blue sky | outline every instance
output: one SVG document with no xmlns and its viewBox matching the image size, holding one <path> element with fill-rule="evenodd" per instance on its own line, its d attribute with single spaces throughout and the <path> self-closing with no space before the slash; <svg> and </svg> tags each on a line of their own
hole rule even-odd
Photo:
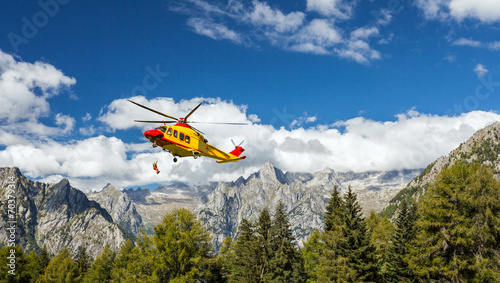
<svg viewBox="0 0 500 283">
<path fill-rule="evenodd" d="M 0 47 L 2 58 L 0 88 L 4 106 L 0 108 L 0 166 L 19 166 L 29 176 L 50 182 L 65 176 L 83 189 L 95 189 L 109 182 L 121 187 L 166 183 L 177 180 L 196 183 L 230 179 L 256 171 L 268 159 L 284 170 L 313 172 L 328 167 L 338 170 L 382 170 L 423 167 L 440 155 L 447 153 L 476 130 L 498 119 L 500 75 L 500 4 L 486 0 L 343 1 L 337 0 L 271 1 L 94 1 L 42 0 L 38 1 L 6 1 L 0 11 Z M 181 116 L 202 100 L 210 105 L 196 113 L 196 119 L 226 121 L 247 121 L 253 125 L 248 129 L 204 128 L 209 140 L 222 149 L 230 149 L 230 138 L 246 139 L 248 161 L 217 168 L 211 160 L 183 160 L 174 166 L 169 155 L 148 149 L 141 132 L 147 128 L 130 121 L 150 115 L 123 102 L 131 97 Z M 161 177 L 150 176 L 149 162 L 159 158 L 166 174 Z M 108 159 L 90 153 L 106 152 L 106 146 L 116 146 L 116 155 L 108 157 L 116 166 L 101 168 Z M 67 158 L 56 153 L 70 151 L 88 145 L 88 151 Z M 39 161 L 28 163 L 28 153 L 39 154 Z M 13 86 L 23 86 L 26 93 L 17 95 Z M 9 71 L 17 72 L 17 79 L 8 78 Z M 189 172 L 196 172 L 197 178 L 189 177 Z M 263 140 L 272 141 L 269 149 Z M 396 156 L 407 156 L 404 162 Z"/>
</svg>

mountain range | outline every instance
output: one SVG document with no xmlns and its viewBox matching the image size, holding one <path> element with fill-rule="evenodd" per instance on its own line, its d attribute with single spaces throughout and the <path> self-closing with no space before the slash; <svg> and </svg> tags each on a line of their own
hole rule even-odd
<svg viewBox="0 0 500 283">
<path fill-rule="evenodd" d="M 62 179 L 59 183 L 47 184 L 30 180 L 23 175 L 18 168 L 0 168 L 0 191 L 1 203 L 0 236 L 3 246 L 7 244 L 9 230 L 6 229 L 14 226 L 16 243 L 28 251 L 34 250 L 39 252 L 44 246 L 50 254 L 58 254 L 65 246 L 69 249 L 72 255 L 76 257 L 79 246 L 85 245 L 89 254 L 94 257 L 107 245 L 117 250 L 132 235 L 114 222 L 110 214 L 96 202 L 89 200 L 85 194 L 79 190 L 72 187 L 67 179 Z M 14 207 L 8 207 L 9 193 L 11 200 L 15 200 Z M 10 209 L 15 218 L 8 218 Z M 11 188 L 14 192 L 9 192 L 9 184 Z"/>
<path fill-rule="evenodd" d="M 27 250 L 40 250 L 44 245 L 51 254 L 56 254 L 64 247 L 68 247 L 72 255 L 76 256 L 79 246 L 85 244 L 90 254 L 95 257 L 106 244 L 116 250 L 127 239 L 131 238 L 142 229 L 150 234 L 166 213 L 180 207 L 185 207 L 195 212 L 213 234 L 216 245 L 221 243 L 226 236 L 236 236 L 238 226 L 243 218 L 254 222 L 262 210 L 267 207 L 272 213 L 279 202 L 284 203 L 290 224 L 299 245 L 315 228 L 321 229 L 323 224 L 323 214 L 333 188 L 338 187 L 342 194 L 350 186 L 356 194 L 365 215 L 372 210 L 388 216 L 394 215 L 402 198 L 417 200 L 444 167 L 455 162 L 478 162 L 493 168 L 496 174 L 500 177 L 500 124 L 498 122 L 479 131 L 448 155 L 439 158 L 424 169 L 392 171 L 348 172 L 337 172 L 329 168 L 313 173 L 284 172 L 267 161 L 257 172 L 247 177 L 240 177 L 232 182 L 211 183 L 203 186 L 195 186 L 177 182 L 154 190 L 143 188 L 120 190 L 108 183 L 101 191 L 86 194 L 71 186 L 66 178 L 57 183 L 49 184 L 29 180 L 16 168 L 0 168 L 0 192 L 2 208 L 0 222 L 0 236 L 5 246 L 8 237 L 7 199 L 9 179 L 15 178 L 16 202 L 16 236 L 19 244 Z"/>
</svg>

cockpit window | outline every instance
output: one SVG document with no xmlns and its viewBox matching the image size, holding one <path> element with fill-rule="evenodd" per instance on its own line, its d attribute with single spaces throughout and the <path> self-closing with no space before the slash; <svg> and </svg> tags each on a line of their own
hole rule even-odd
<svg viewBox="0 0 500 283">
<path fill-rule="evenodd" d="M 167 127 L 165 126 L 160 126 L 162 127 L 158 127 L 157 130 L 162 131 L 160 132 L 165 133 L 167 129 Z"/>
<path fill-rule="evenodd" d="M 172 135 L 172 128 L 168 128 L 167 135 Z"/>
</svg>

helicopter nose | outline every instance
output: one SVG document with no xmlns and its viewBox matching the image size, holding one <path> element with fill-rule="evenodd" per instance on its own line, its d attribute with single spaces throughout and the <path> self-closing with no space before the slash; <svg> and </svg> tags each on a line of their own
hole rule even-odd
<svg viewBox="0 0 500 283">
<path fill-rule="evenodd" d="M 163 133 L 156 129 L 152 129 L 154 130 L 149 130 L 144 133 L 145 137 L 150 140 L 156 139 L 162 137 L 163 135 Z"/>
</svg>

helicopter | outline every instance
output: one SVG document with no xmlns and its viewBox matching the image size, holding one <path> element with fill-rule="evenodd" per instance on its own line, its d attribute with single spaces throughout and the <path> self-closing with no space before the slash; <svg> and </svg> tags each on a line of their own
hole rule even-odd
<svg viewBox="0 0 500 283">
<path fill-rule="evenodd" d="M 188 119 L 202 104 L 201 102 L 183 118 L 176 118 L 153 109 L 128 99 L 131 103 L 155 113 L 171 119 L 166 121 L 156 121 L 134 120 L 134 122 L 147 123 L 162 123 L 164 124 L 151 130 L 144 132 L 145 137 L 153 143 L 153 147 L 160 147 L 174 156 L 173 161 L 177 163 L 177 157 L 192 157 L 196 159 L 201 156 L 216 159 L 217 163 L 237 162 L 246 158 L 246 156 L 240 156 L 245 150 L 241 147 L 243 140 L 238 146 L 231 140 L 235 148 L 230 152 L 226 152 L 215 147 L 209 144 L 207 139 L 203 135 L 205 134 L 189 124 L 196 123 L 236 125 L 247 125 L 247 123 L 228 123 L 206 122 L 200 122 L 188 121 Z M 175 124 L 170 126 L 166 124 Z"/>
</svg>

